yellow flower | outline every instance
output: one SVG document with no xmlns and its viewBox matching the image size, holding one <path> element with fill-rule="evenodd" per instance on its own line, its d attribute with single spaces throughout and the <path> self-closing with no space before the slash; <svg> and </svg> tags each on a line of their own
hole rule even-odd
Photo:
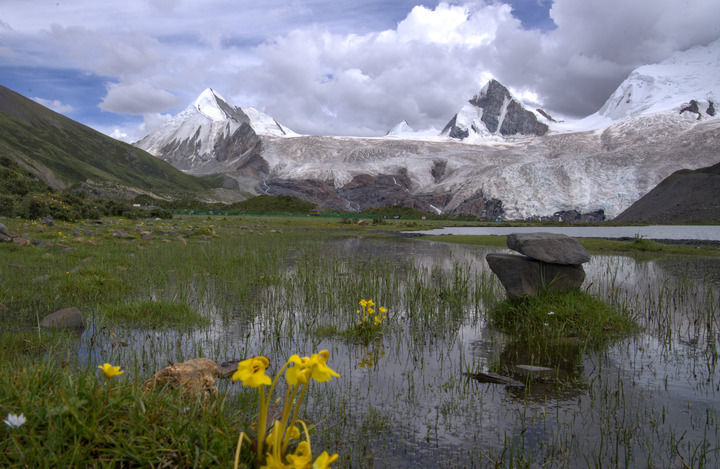
<svg viewBox="0 0 720 469">
<path fill-rule="evenodd" d="M 312 456 L 310 446 L 307 441 L 303 441 L 298 444 L 298 446 L 294 454 L 288 454 L 287 459 L 293 469 L 303 469 L 308 468 L 312 461 Z"/>
<path fill-rule="evenodd" d="M 237 371 L 232 376 L 233 381 L 241 380 L 243 385 L 257 388 L 263 385 L 271 385 L 271 378 L 265 374 L 265 370 L 269 365 L 269 361 L 266 357 L 258 356 L 239 362 Z"/>
<path fill-rule="evenodd" d="M 285 465 L 282 461 L 282 457 L 276 459 L 273 454 L 269 453 L 266 456 L 266 464 L 260 467 L 263 469 L 292 469 L 292 466 Z"/>
<path fill-rule="evenodd" d="M 364 309 L 368 304 L 367 300 L 361 299 L 359 303 Z"/>
<path fill-rule="evenodd" d="M 293 366 L 287 368 L 286 375 L 286 379 L 289 384 L 294 386 L 300 384 L 307 384 L 307 383 L 311 376 L 312 372 L 313 363 L 309 357 L 300 357 L 296 353 L 289 358 L 288 362 L 293 364 Z"/>
<path fill-rule="evenodd" d="M 382 322 L 382 318 L 378 316 L 377 315 L 374 319 L 375 326 L 376 325 L 380 325 Z"/>
<path fill-rule="evenodd" d="M 281 425 L 280 421 L 276 420 L 274 421 L 272 429 L 265 439 L 265 445 L 267 446 L 268 450 L 273 447 L 276 440 L 281 441 L 283 431 Z M 298 440 L 300 437 L 300 431 L 296 425 L 287 429 L 287 433 L 290 439 Z"/>
<path fill-rule="evenodd" d="M 385 314 L 387 311 L 388 310 L 384 307 L 380 307 L 379 310 L 379 311 L 381 314 Z"/>
<path fill-rule="evenodd" d="M 97 368 L 102 369 L 104 374 L 107 379 L 110 379 L 125 372 L 120 370 L 120 366 L 113 366 L 109 363 L 105 363 Z"/>
<path fill-rule="evenodd" d="M 373 300 L 368 300 L 367 304 L 369 307 L 373 307 L 375 304 Z"/>
<path fill-rule="evenodd" d="M 331 457 L 325 450 L 315 461 L 312 466 L 312 469 L 331 469 L 330 465 L 338 459 L 338 454 L 333 454 Z"/>
<path fill-rule="evenodd" d="M 328 381 L 334 377 L 341 377 L 338 373 L 331 369 L 326 364 L 326 362 L 329 358 L 329 351 L 323 350 L 316 354 L 313 354 L 310 358 L 313 364 L 312 371 L 312 378 L 318 382 L 323 382 Z"/>
</svg>

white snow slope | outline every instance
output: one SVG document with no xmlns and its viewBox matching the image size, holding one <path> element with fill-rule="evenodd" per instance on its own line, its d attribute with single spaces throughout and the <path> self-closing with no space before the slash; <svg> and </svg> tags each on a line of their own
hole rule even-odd
<svg viewBox="0 0 720 469">
<path fill-rule="evenodd" d="M 180 162 L 173 159 L 169 161 L 182 169 L 191 169 L 204 165 L 215 158 L 213 151 L 218 140 L 229 137 L 244 123 L 248 123 L 257 135 L 274 136 L 298 136 L 295 132 L 280 124 L 271 117 L 251 107 L 241 108 L 230 105 L 221 95 L 210 88 L 206 88 L 191 105 L 168 121 L 162 127 L 134 144 L 156 156 L 162 156 L 163 150 L 170 144 L 179 145 L 186 141 L 188 150 L 184 157 L 187 161 Z"/>
<path fill-rule="evenodd" d="M 268 163 L 269 173 L 264 179 L 322 180 L 340 189 L 358 175 L 408 174 L 412 193 L 452 193 L 452 200 L 440 210 L 449 211 L 480 191 L 503 202 L 505 217 L 509 219 L 548 215 L 564 210 L 587 212 L 603 209 L 609 218 L 617 215 L 676 170 L 709 166 L 720 162 L 720 117 L 711 115 L 712 103 L 720 110 L 720 103 L 714 100 L 720 97 L 720 39 L 708 45 L 679 53 L 658 64 L 642 66 L 632 72 L 597 113 L 577 121 L 551 124 L 550 131 L 545 136 L 503 138 L 497 135 L 477 136 L 469 142 L 460 142 L 444 137 L 427 137 L 415 134 L 403 124 L 398 126 L 385 138 L 313 137 L 280 138 L 272 135 L 262 136 L 262 158 Z M 197 102 L 175 118 L 176 127 L 187 135 L 197 132 L 199 120 L 205 126 L 215 125 L 210 111 L 194 115 Z M 698 103 L 700 113 L 680 112 L 692 99 Z M 148 143 L 161 138 L 152 134 L 144 139 L 140 148 L 153 149 Z M 458 117 L 471 125 L 479 116 L 460 113 Z M 432 170 L 440 162 L 446 166 L 441 178 Z"/>
</svg>

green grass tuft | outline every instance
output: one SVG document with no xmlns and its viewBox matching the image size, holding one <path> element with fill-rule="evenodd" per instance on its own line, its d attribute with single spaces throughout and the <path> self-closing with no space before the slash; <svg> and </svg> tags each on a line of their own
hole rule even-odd
<svg viewBox="0 0 720 469">
<path fill-rule="evenodd" d="M 586 293 L 576 290 L 565 292 L 556 292 L 547 290 L 536 296 L 502 302 L 489 313 L 494 326 L 503 331 L 512 335 L 521 343 L 564 339 L 570 337 L 576 337 L 582 342 L 592 345 L 599 345 L 613 338 L 636 331 L 638 326 L 626 315 L 617 311 L 602 301 Z"/>
<path fill-rule="evenodd" d="M 185 303 L 161 301 L 141 301 L 103 307 L 101 311 L 107 321 L 131 327 L 150 327 L 157 328 L 183 326 L 194 326 L 207 325 L 208 319 L 202 316 Z"/>
</svg>

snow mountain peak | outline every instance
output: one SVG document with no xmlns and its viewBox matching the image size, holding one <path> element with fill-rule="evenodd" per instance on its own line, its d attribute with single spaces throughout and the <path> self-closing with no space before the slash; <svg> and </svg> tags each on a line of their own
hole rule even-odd
<svg viewBox="0 0 720 469">
<path fill-rule="evenodd" d="M 228 119 L 230 116 L 222 109 L 225 107 L 229 107 L 226 100 L 211 88 L 206 88 L 193 103 L 192 107 L 205 116 L 214 121 L 220 121 Z"/>
<path fill-rule="evenodd" d="M 138 141 L 135 145 L 169 162 L 180 169 L 198 173 L 216 172 L 226 170 L 228 166 L 249 155 L 256 154 L 261 147 L 259 135 L 281 137 L 298 135 L 291 130 L 283 126 L 271 117 L 251 107 L 243 108 L 231 105 L 214 89 L 206 88 L 185 110 L 171 118 L 161 127 Z"/>
<path fill-rule="evenodd" d="M 467 102 L 443 129 L 442 134 L 454 138 L 471 141 L 483 141 L 515 135 L 544 135 L 548 130 L 548 126 L 538 120 L 537 116 L 531 111 L 527 109 L 510 93 L 508 89 L 495 79 L 491 79 L 483 87 L 480 92 Z"/>
<path fill-rule="evenodd" d="M 700 112 L 719 105 L 720 93 L 720 75 L 717 68 L 720 63 L 720 38 L 705 46 L 697 46 L 674 54 L 664 61 L 654 64 L 641 66 L 632 71 L 603 105 L 597 114 L 615 121 L 634 116 L 662 112 L 683 107 L 695 100 Z M 698 118 L 703 114 L 698 113 Z"/>
</svg>

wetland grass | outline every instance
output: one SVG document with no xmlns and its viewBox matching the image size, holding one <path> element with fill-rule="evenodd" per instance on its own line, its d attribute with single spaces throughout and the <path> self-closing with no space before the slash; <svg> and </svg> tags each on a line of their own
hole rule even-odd
<svg viewBox="0 0 720 469">
<path fill-rule="evenodd" d="M 505 292 L 484 263 L 485 255 L 503 246 L 463 246 L 395 238 L 370 226 L 343 225 L 340 220 L 244 216 L 235 218 L 186 217 L 169 221 L 113 219 L 47 227 L 21 220 L 3 220 L 10 229 L 42 242 L 34 247 L 0 246 L 0 416 L 23 415 L 28 421 L 16 429 L 0 424 L 0 467 L 123 466 L 230 467 L 240 432 L 256 434 L 257 393 L 221 380 L 219 395 L 207 402 L 192 400 L 170 389 L 143 391 L 143 381 L 168 363 L 204 356 L 220 362 L 265 355 L 274 370 L 290 356 L 328 349 L 340 377 L 308 391 L 300 410 L 310 430 L 313 448 L 340 455 L 333 467 L 675 467 L 716 467 L 720 461 L 720 391 L 717 355 L 720 325 L 718 265 L 714 260 L 666 256 L 663 251 L 637 256 L 596 255 L 587 266 L 587 293 L 638 322 L 638 330 L 599 314 L 590 326 L 574 315 L 593 304 L 585 297 L 558 304 L 547 300 L 534 306 L 533 326 L 492 321 Z M 520 391 L 464 378 L 467 370 L 518 371 L 517 365 L 551 367 L 552 373 Z M 356 326 L 358 298 L 370 298 L 388 308 L 380 336 L 366 343 L 345 339 L 340 333 Z M 75 305 L 93 320 L 82 335 L 35 328 L 45 313 Z M 198 315 L 200 321 L 155 314 L 158 323 L 143 323 L 143 311 L 162 305 Z M 107 361 L 127 372 L 108 381 L 96 367 Z M 528 347 L 522 337 L 543 337 L 552 324 L 554 332 L 542 347 Z M 592 346 L 562 341 L 573 333 L 576 338 L 613 337 Z M 248 447 L 243 446 L 240 463 L 254 464 Z M 139 231 L 151 231 L 155 239 L 142 239 Z M 125 239 L 112 236 L 117 230 L 133 235 Z M 382 230 L 399 229 L 392 220 Z M 552 323 L 564 315 L 566 324 Z"/>
</svg>

